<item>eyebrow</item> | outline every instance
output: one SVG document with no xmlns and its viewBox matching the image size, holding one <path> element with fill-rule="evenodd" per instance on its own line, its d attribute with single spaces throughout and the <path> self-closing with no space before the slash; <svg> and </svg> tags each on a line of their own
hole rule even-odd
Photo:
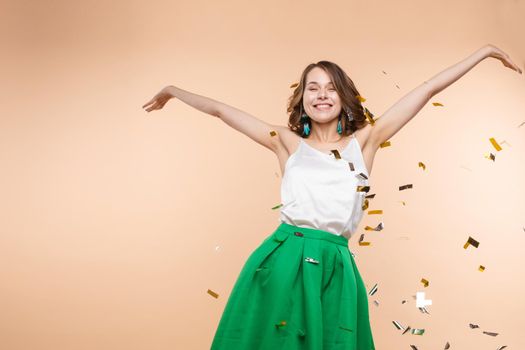
<svg viewBox="0 0 525 350">
<path fill-rule="evenodd" d="M 305 85 L 313 84 L 315 84 L 319 85 L 319 83 L 315 81 L 310 81 L 312 82 L 309 82 Z M 326 84 L 328 85 L 333 85 L 333 82 L 329 82 L 329 83 Z"/>
</svg>

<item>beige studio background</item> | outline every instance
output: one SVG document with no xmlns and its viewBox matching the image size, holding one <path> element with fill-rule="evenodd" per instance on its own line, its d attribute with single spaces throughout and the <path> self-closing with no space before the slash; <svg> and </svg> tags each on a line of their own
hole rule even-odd
<svg viewBox="0 0 525 350">
<path fill-rule="evenodd" d="M 168 83 L 232 105 L 273 124 L 287 125 L 286 100 L 305 65 L 323 59 L 337 62 L 349 74 L 366 100 L 365 104 L 377 117 L 414 87 L 488 43 L 497 45 L 524 69 L 525 45 L 523 41 L 525 6 L 524 0 L 412 1 L 149 1 L 1 1 L 0 97 L 2 101 L 0 149 L 0 348 L 5 350 L 62 349 L 208 349 L 229 294 L 247 256 L 277 227 L 280 178 L 278 157 L 221 121 L 172 99 L 163 110 L 148 114 L 140 107 Z M 524 77 L 488 58 L 434 98 L 391 141 L 393 146 L 378 150 L 370 181 L 375 198 L 370 209 L 383 209 L 384 215 L 365 216 L 350 245 L 368 289 L 378 282 L 378 291 L 370 300 L 370 315 L 377 349 L 443 349 L 447 340 L 453 349 L 525 349 L 522 327 L 525 309 L 523 276 L 525 224 L 525 124 Z M 366 234 L 370 247 L 359 247 L 357 241 L 365 226 L 383 222 L 385 230 Z M 419 312 L 412 297 L 419 290 L 432 300 L 428 315 Z M 426 330 L 423 336 L 400 333 L 391 321 Z M 480 241 L 479 249 L 462 249 L 469 235 Z M 493 136 L 504 148 L 497 153 L 488 140 Z M 412 182 L 414 189 L 399 192 L 397 187 Z M 497 154 L 494 162 L 483 157 L 488 151 Z M 220 294 L 218 300 L 207 294 L 208 288 Z M 427 278 L 431 284 L 424 289 L 420 278 Z M 469 329 L 469 323 L 479 324 L 479 329 Z M 425 172 L 418 165 L 419 160 L 427 165 Z M 481 331 L 500 333 L 494 338 Z"/>
</svg>

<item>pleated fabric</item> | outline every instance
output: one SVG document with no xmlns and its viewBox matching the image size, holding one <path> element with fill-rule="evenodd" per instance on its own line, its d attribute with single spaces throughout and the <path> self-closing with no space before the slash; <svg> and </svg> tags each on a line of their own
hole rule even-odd
<svg viewBox="0 0 525 350">
<path fill-rule="evenodd" d="M 368 299 L 366 289 L 353 257 L 348 248 L 348 239 L 326 231 L 295 226 L 282 222 L 275 231 L 262 242 L 251 254 L 244 265 L 228 299 L 213 340 L 210 350 L 270 350 L 284 349 L 327 350 L 375 350 L 369 319 Z"/>
</svg>

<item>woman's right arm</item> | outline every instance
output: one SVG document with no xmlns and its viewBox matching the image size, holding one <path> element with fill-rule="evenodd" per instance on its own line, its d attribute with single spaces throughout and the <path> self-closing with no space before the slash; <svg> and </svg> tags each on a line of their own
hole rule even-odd
<svg viewBox="0 0 525 350">
<path fill-rule="evenodd" d="M 253 140 L 276 153 L 283 145 L 279 138 L 279 134 L 283 127 L 269 124 L 241 110 L 210 98 L 189 92 L 171 85 L 165 87 L 150 100 L 142 106 L 148 112 L 153 110 L 160 109 L 172 98 L 176 98 L 189 105 L 203 112 L 219 118 L 228 125 L 247 136 Z M 272 137 L 269 132 L 273 130 L 278 134 Z"/>
</svg>

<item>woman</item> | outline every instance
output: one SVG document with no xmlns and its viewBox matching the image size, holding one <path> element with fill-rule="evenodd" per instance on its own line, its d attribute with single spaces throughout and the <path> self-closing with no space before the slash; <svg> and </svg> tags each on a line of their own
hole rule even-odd
<svg viewBox="0 0 525 350">
<path fill-rule="evenodd" d="M 401 99 L 376 120 L 362 105 L 360 96 L 353 82 L 338 65 L 325 60 L 306 67 L 288 105 L 289 118 L 288 126 L 271 125 L 229 105 L 170 86 L 164 88 L 142 107 L 148 112 L 161 108 L 174 97 L 203 112 L 221 118 L 224 122 L 275 153 L 278 158 L 282 172 L 280 224 L 248 258 L 232 290 L 211 346 L 212 350 L 269 349 L 322 349 L 371 350 L 375 348 L 369 320 L 367 293 L 356 264 L 348 248 L 348 240 L 354 233 L 368 204 L 365 196 L 369 189 L 368 182 L 375 154 L 380 145 L 396 134 L 432 97 L 462 76 L 486 57 L 497 58 L 507 67 L 522 73 L 506 54 L 492 45 L 486 45 L 465 59 L 418 86 Z"/>
</svg>

